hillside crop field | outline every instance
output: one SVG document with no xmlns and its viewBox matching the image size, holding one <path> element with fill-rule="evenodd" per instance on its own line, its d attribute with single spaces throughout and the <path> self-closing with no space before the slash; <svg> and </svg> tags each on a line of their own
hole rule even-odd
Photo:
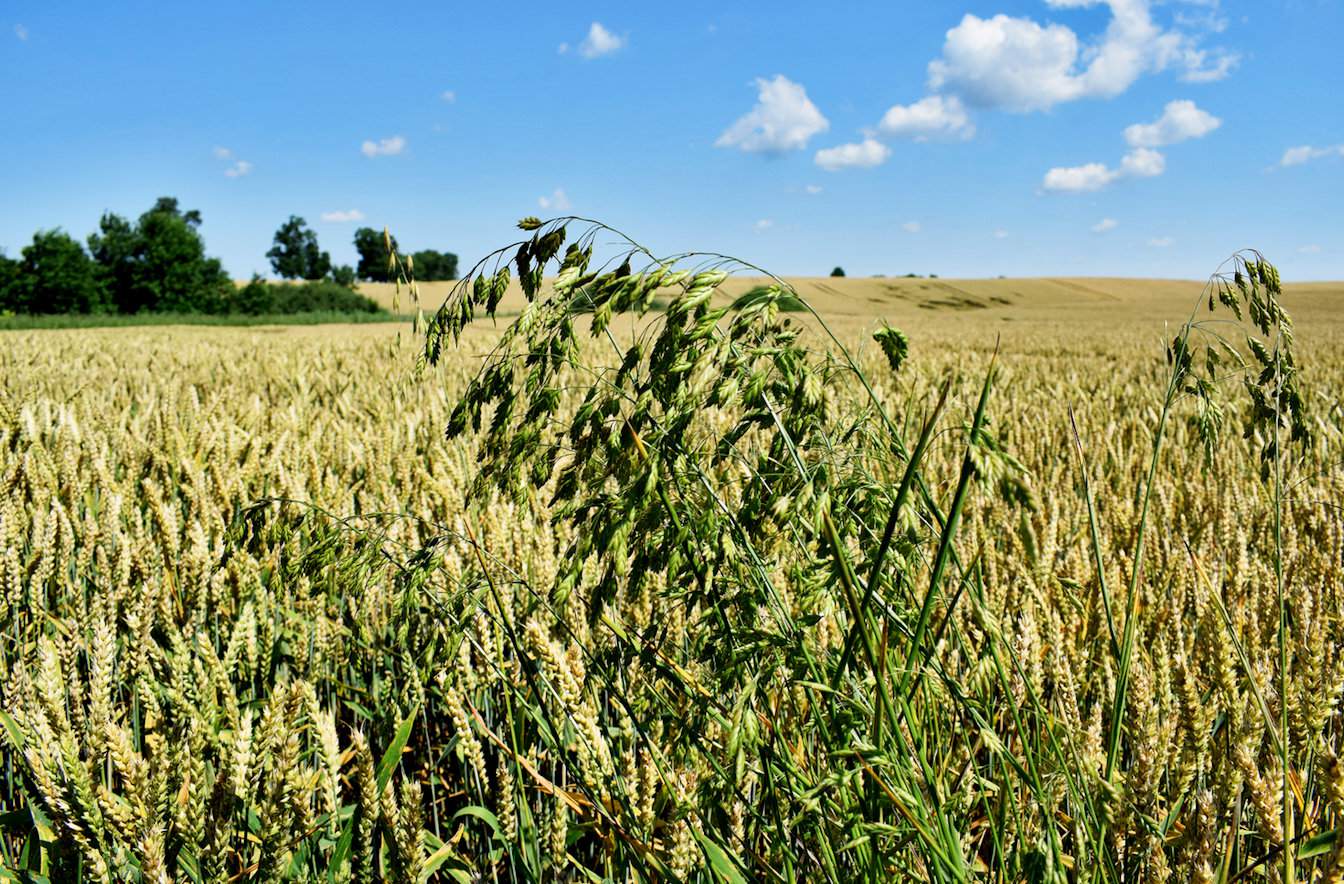
<svg viewBox="0 0 1344 884">
<path fill-rule="evenodd" d="M 1250 375 L 1225 351 L 1214 383 L 1221 438 L 1205 447 L 1211 412 L 1192 394 L 1166 400 L 1172 342 L 1200 295 L 1201 283 L 1133 280 L 799 280 L 797 289 L 834 331 L 775 305 L 714 315 L 764 279 L 731 279 L 696 305 L 696 278 L 658 310 L 590 335 L 595 315 L 534 312 L 514 279 L 493 325 L 478 318 L 434 365 L 419 365 L 425 330 L 395 325 L 252 328 L 161 327 L 0 333 L 0 678 L 4 715 L 0 808 L 3 880 L 905 881 L 1225 881 L 1344 880 L 1344 721 L 1338 701 L 1344 684 L 1344 284 L 1284 285 L 1309 440 L 1267 430 L 1242 385 L 1262 371 L 1231 311 L 1217 312 Z M 459 405 L 485 364 L 518 400 L 486 400 L 478 428 Z M 486 360 L 519 315 L 530 320 L 516 359 Z M 422 286 L 421 306 L 437 306 L 449 291 Z M 682 337 L 647 331 L 686 322 Z M 880 318 L 908 335 L 907 353 Z"/>
</svg>

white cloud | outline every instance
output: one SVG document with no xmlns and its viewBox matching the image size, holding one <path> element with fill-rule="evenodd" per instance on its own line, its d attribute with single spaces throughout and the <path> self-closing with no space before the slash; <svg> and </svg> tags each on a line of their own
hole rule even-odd
<svg viewBox="0 0 1344 884">
<path fill-rule="evenodd" d="M 566 211 L 571 208 L 571 204 L 564 189 L 560 188 L 556 188 L 551 195 L 538 197 L 538 203 L 539 207 L 545 210 Z"/>
<path fill-rule="evenodd" d="M 1291 148 L 1285 151 L 1280 162 L 1281 166 L 1291 166 L 1304 164 L 1309 161 L 1329 156 L 1339 156 L 1344 157 L 1344 144 L 1338 144 L 1319 148 L 1309 145 L 1305 145 Z"/>
<path fill-rule="evenodd" d="M 1121 172 L 1111 169 L 1102 163 L 1090 163 L 1079 166 L 1071 167 L 1055 167 L 1048 170 L 1041 184 L 1045 190 L 1055 192 L 1088 192 L 1100 190 L 1119 178 Z"/>
<path fill-rule="evenodd" d="M 27 42 L 29 36 L 29 31 L 23 24 L 15 24 L 13 29 L 16 37 L 21 41 Z"/>
<path fill-rule="evenodd" d="M 1087 192 L 1099 190 L 1122 178 L 1145 178 L 1163 175 L 1166 164 L 1165 156 L 1155 148 L 1205 136 L 1221 126 L 1221 120 L 1196 106 L 1192 100 L 1176 100 L 1167 103 L 1161 116 L 1151 123 L 1132 124 L 1124 129 L 1124 137 L 1132 149 L 1122 157 L 1119 168 L 1111 168 L 1101 163 L 1091 163 L 1074 167 L 1054 167 L 1047 172 L 1042 185 L 1045 190 L 1059 192 Z M 1304 161 L 1300 152 L 1310 148 L 1296 148 L 1285 154 L 1282 163 L 1286 165 Z M 1056 4 L 1067 3 L 1082 4 L 1089 0 L 1052 0 Z M 1344 144 L 1338 148 L 1344 154 Z"/>
<path fill-rule="evenodd" d="M 1309 244 L 1300 247 L 1296 250 L 1300 253 L 1305 254 L 1320 254 L 1323 248 L 1318 244 Z"/>
<path fill-rule="evenodd" d="M 579 54 L 586 59 L 593 59 L 613 53 L 624 47 L 627 41 L 624 36 L 617 35 L 611 32 L 598 22 L 594 21 L 590 26 L 588 33 L 578 47 Z M 567 44 L 562 44 L 562 53 L 568 49 Z"/>
<path fill-rule="evenodd" d="M 1093 233 L 1103 234 L 1112 230 L 1118 227 L 1118 223 L 1115 219 L 1107 217 L 1102 219 L 1090 228 Z"/>
<path fill-rule="evenodd" d="M 755 84 L 758 90 L 758 102 L 751 110 L 738 119 L 718 137 L 715 143 L 717 147 L 739 148 L 744 151 L 772 153 L 804 148 L 812 137 L 829 129 L 829 122 L 809 99 L 803 86 L 777 74 L 773 79 L 757 78 Z"/>
<path fill-rule="evenodd" d="M 1147 242 L 1148 246 L 1156 248 L 1164 248 L 1169 247 L 1174 244 L 1174 238 L 1167 236 L 1150 238 Z"/>
<path fill-rule="evenodd" d="M 930 86 L 936 90 L 958 93 L 977 106 L 1000 106 L 1019 111 L 1040 110 L 1080 96 L 1082 88 L 1072 71 L 1080 53 L 1077 36 L 1069 28 L 1054 24 L 1043 27 L 1032 21 L 999 14 L 988 20 L 967 13 L 958 25 L 947 32 L 942 56 L 928 65 Z"/>
<path fill-rule="evenodd" d="M 909 221 L 902 224 L 901 226 L 904 231 L 908 233 L 915 234 L 920 232 L 922 228 L 921 224 L 916 221 Z"/>
<path fill-rule="evenodd" d="M 1224 78 L 1237 62 L 1236 56 L 1219 50 L 1199 49 L 1191 36 L 1180 31 L 1163 29 L 1154 22 L 1149 10 L 1150 0 L 1048 0 L 1049 6 L 1065 9 L 1106 4 L 1112 15 L 1104 32 L 1097 41 L 1085 42 L 1068 26 L 999 14 L 987 19 L 967 13 L 959 24 L 947 32 L 941 56 L 928 65 L 929 84 L 932 91 L 959 96 L 975 107 L 995 107 L 1021 112 L 1048 110 L 1056 104 L 1086 98 L 1106 98 L 1121 94 L 1141 76 L 1175 66 L 1183 68 L 1186 80 L 1205 81 Z"/>
<path fill-rule="evenodd" d="M 770 219 L 760 219 L 753 224 L 753 230 L 757 233 L 762 233 L 773 227 L 774 222 Z"/>
<path fill-rule="evenodd" d="M 1159 119 L 1151 123 L 1130 125 L 1124 131 L 1124 137 L 1130 146 L 1138 148 L 1155 148 L 1205 136 L 1218 128 L 1222 120 L 1199 108 L 1191 100 L 1176 100 L 1168 103 Z"/>
<path fill-rule="evenodd" d="M 455 90 L 444 90 L 439 97 L 446 103 L 455 103 L 457 97 Z"/>
<path fill-rule="evenodd" d="M 1223 33 L 1229 25 L 1228 17 L 1218 14 L 1218 0 L 1212 0 L 1212 2 L 1193 2 L 1188 5 L 1204 7 L 1206 11 L 1200 12 L 1177 11 L 1174 17 L 1176 23 L 1183 26 L 1215 33 Z"/>
<path fill-rule="evenodd" d="M 239 178 L 247 175 L 255 168 L 251 162 L 235 158 L 235 154 L 231 149 L 221 146 L 217 146 L 212 149 L 212 155 L 218 160 L 230 163 L 224 171 L 225 176 L 231 178 Z"/>
<path fill-rule="evenodd" d="M 570 48 L 569 42 L 563 42 L 558 45 L 557 50 L 558 54 L 567 54 Z"/>
<path fill-rule="evenodd" d="M 845 144 L 817 151 L 814 158 L 815 164 L 828 171 L 836 171 L 848 168 L 870 168 L 881 164 L 889 158 L 891 153 L 890 148 L 872 138 L 865 138 L 862 142 Z"/>
<path fill-rule="evenodd" d="M 804 187 L 805 192 L 811 195 L 816 195 L 823 192 L 823 187 L 815 184 L 809 184 Z"/>
<path fill-rule="evenodd" d="M 1197 83 L 1216 82 L 1225 79 L 1240 61 L 1240 55 L 1219 50 L 1215 51 L 1187 48 L 1181 53 L 1186 69 L 1181 78 L 1184 82 Z"/>
<path fill-rule="evenodd" d="M 1123 178 L 1139 178 L 1160 176 L 1165 170 L 1165 157 L 1158 151 L 1146 148 L 1137 148 L 1124 155 L 1119 169 L 1113 169 L 1102 163 L 1092 163 L 1071 167 L 1056 167 L 1049 169 L 1041 183 L 1044 190 L 1054 192 L 1078 193 L 1098 191 Z"/>
<path fill-rule="evenodd" d="M 975 129 L 960 99 L 955 96 L 932 95 L 906 106 L 898 105 L 891 107 L 885 114 L 879 124 L 880 132 L 895 137 L 906 137 L 921 141 L 934 137 L 969 139 L 974 135 Z"/>
<path fill-rule="evenodd" d="M 365 140 L 361 146 L 361 153 L 365 156 L 371 158 L 382 156 L 392 156 L 402 153 L 406 145 L 406 139 L 398 134 L 397 136 L 381 139 L 376 142 L 371 140 Z"/>
<path fill-rule="evenodd" d="M 1122 158 L 1121 167 L 1122 174 L 1131 177 L 1154 177 L 1162 174 L 1165 169 L 1165 157 L 1159 152 L 1149 148 L 1136 148 L 1128 153 Z"/>
<path fill-rule="evenodd" d="M 344 223 L 360 221 L 364 220 L 365 216 L 360 210 L 356 209 L 323 212 L 320 217 L 323 222 L 334 223 Z"/>
<path fill-rule="evenodd" d="M 1008 238 L 1009 234 L 1008 230 L 1000 229 L 996 229 L 992 234 L 995 239 L 1003 239 Z"/>
</svg>

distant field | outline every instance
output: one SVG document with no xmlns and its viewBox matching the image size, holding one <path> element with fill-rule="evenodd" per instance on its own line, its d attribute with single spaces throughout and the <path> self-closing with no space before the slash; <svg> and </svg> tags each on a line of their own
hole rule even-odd
<svg viewBox="0 0 1344 884">
<path fill-rule="evenodd" d="M 968 318 L 1111 321 L 1117 318 L 1183 320 L 1205 284 L 1201 281 L 1097 277 L 976 279 L 790 277 L 788 281 L 824 317 L 913 319 L 948 313 Z M 1344 281 L 1287 284 L 1286 303 L 1300 317 L 1331 320 L 1344 309 Z M 408 312 L 412 309 L 409 291 L 390 284 L 362 283 L 358 290 L 386 309 Z M 421 306 L 428 312 L 438 306 L 452 289 L 454 282 L 418 283 Z M 766 281 L 760 278 L 737 277 L 724 284 L 724 301 Z M 517 311 L 526 302 L 515 280 L 502 302 L 501 311 Z"/>
<path fill-rule="evenodd" d="M 25 314 L 0 316 L 0 331 L 19 330 L 118 328 L 145 326 L 172 326 L 181 325 L 223 327 L 242 327 L 276 325 L 362 324 L 400 322 L 407 318 L 382 312 L 372 313 L 332 312 L 317 311 L 299 313 L 271 314 L 144 313 L 127 315 L 117 314 Z"/>
</svg>

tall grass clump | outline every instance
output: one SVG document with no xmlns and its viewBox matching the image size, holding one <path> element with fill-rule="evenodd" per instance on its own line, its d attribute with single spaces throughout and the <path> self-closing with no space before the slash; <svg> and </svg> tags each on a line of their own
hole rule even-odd
<svg viewBox="0 0 1344 884">
<path fill-rule="evenodd" d="M 865 372 L 817 316 L 798 326 L 778 314 L 802 301 L 781 280 L 731 304 L 714 297 L 727 272 L 745 266 L 722 256 L 688 254 L 662 260 L 600 223 L 524 220 L 530 237 L 479 264 L 430 322 L 425 356 L 432 364 L 480 308 L 491 314 L 515 269 L 530 306 L 506 331 L 453 410 L 449 438 L 485 427 L 475 488 L 523 501 L 538 494 L 574 535 L 549 586 L 525 581 L 522 613 L 534 634 L 538 615 L 568 607 L 545 634 L 549 641 L 575 643 L 574 618 L 588 622 L 583 669 L 604 725 L 591 737 L 554 702 L 565 695 L 521 635 L 511 637 L 523 672 L 514 700 L 544 726 L 526 739 L 543 743 L 608 828 L 619 866 L 678 873 L 675 832 L 691 827 L 705 863 L 723 873 L 884 880 L 896 876 L 962 881 L 988 871 L 1007 878 L 1125 880 L 1169 875 L 1183 805 L 1197 806 L 1203 756 L 1182 759 L 1196 770 L 1161 770 L 1152 763 L 1154 672 L 1136 659 L 1149 514 L 1172 410 L 1184 395 L 1196 399 L 1193 429 L 1210 460 L 1225 419 L 1218 371 L 1231 363 L 1250 397 L 1245 435 L 1260 442 L 1264 476 L 1274 472 L 1279 693 L 1288 696 L 1289 632 L 1279 527 L 1283 430 L 1298 442 L 1309 437 L 1277 271 L 1256 253 L 1239 254 L 1209 285 L 1209 310 L 1222 307 L 1251 333 L 1238 342 L 1228 327 L 1192 316 L 1168 349 L 1168 374 L 1127 559 L 1127 592 L 1113 600 L 1089 490 L 1097 596 L 1111 640 L 1091 643 L 1100 681 L 1084 669 L 1029 678 L 1034 661 L 1007 634 L 1006 612 L 988 605 L 980 556 L 957 553 L 961 514 L 977 483 L 1010 506 L 1031 509 L 1026 473 L 988 429 L 995 370 L 991 361 L 966 424 L 959 470 L 933 474 L 923 459 L 947 400 L 947 385 L 919 406 L 923 417 L 892 413 Z M 1231 839 L 1233 860 L 1281 853 L 1288 875 L 1296 845 L 1288 786 L 1303 758 L 1289 757 L 1287 706 L 1236 736 L 1198 715 L 1203 692 L 1188 674 L 1188 739 L 1202 748 L 1219 735 L 1242 743 L 1234 753 L 1267 839 Z M 663 812 L 640 822 L 635 792 L 605 760 L 602 735 L 618 725 L 629 751 L 655 754 Z M 633 626 L 616 613 L 652 593 L 674 609 Z M 1269 737 L 1280 763 L 1277 783 L 1246 762 L 1262 756 L 1250 733 Z M 906 336 L 887 328 L 875 335 L 894 374 L 907 354 Z M 614 315 L 646 312 L 657 293 L 671 290 L 670 303 L 653 321 L 613 328 Z M 1099 715 L 1101 753 L 1060 721 Z M 626 248 L 600 267 L 591 266 L 597 237 L 614 235 Z M 1242 677 L 1260 697 L 1254 671 L 1225 674 L 1235 695 Z M 561 410 L 561 390 L 577 386 L 578 409 Z M 645 690 L 631 680 L 643 664 L 654 667 Z M 576 305 L 593 317 L 583 329 L 572 320 Z M 1194 848 L 1200 864 L 1216 852 L 1212 843 Z M 543 272 L 555 261 L 554 283 L 542 293 Z"/>
<path fill-rule="evenodd" d="M 946 396 L 933 403 L 919 440 L 905 440 L 876 394 L 846 403 L 836 390 L 870 383 L 847 351 L 817 343 L 825 326 L 783 318 L 780 305 L 802 302 L 778 279 L 743 304 L 716 303 L 718 288 L 740 261 L 698 254 L 660 260 L 633 242 L 602 268 L 592 266 L 595 239 L 617 233 L 593 223 L 567 244 L 568 222 L 523 221 L 534 236 L 479 265 L 428 323 L 426 359 L 433 363 L 479 309 L 491 312 L 515 271 L 529 303 L 467 386 L 449 420 L 448 435 L 482 430 L 475 490 L 523 502 L 539 494 L 572 536 L 549 583 L 523 582 L 511 590 L 515 624 L 507 634 L 524 678 L 514 681 L 525 743 L 540 746 L 610 841 L 615 865 L 682 877 L 703 864 L 730 876 L 770 869 L 784 878 L 888 876 L 901 867 L 964 878 L 970 869 L 948 816 L 957 801 L 942 753 L 911 706 L 928 687 L 923 675 L 963 582 L 949 577 L 960 510 L 977 476 L 1025 500 L 1021 467 L 998 447 L 988 429 L 989 371 L 965 434 L 966 452 L 951 493 L 938 500 L 919 464 Z M 571 684 L 546 661 L 554 646 L 573 648 L 585 679 Z M 878 338 L 892 342 L 888 372 L 899 372 L 905 337 L 886 329 Z M 577 386 L 578 408 L 561 411 L 562 390 Z M 649 313 L 658 293 L 669 293 L 665 310 Z M 557 264 L 550 292 L 542 293 L 543 274 Z M 623 772 L 616 763 L 623 754 L 635 764 Z M 592 317 L 581 328 L 575 306 Z"/>
</svg>

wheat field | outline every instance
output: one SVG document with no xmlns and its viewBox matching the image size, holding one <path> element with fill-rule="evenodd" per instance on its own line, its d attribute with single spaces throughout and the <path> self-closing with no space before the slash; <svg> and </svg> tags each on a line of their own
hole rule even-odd
<svg viewBox="0 0 1344 884">
<path fill-rule="evenodd" d="M 478 321 L 434 365 L 418 366 L 424 330 L 403 327 L 159 328 L 0 333 L 0 677 L 4 732 L 0 802 L 5 880 L 279 881 L 284 880 L 630 881 L 643 880 L 1233 881 L 1344 880 L 1344 716 L 1344 439 L 1344 285 L 1285 286 L 1312 438 L 1284 451 L 1277 484 L 1262 477 L 1263 433 L 1241 434 L 1250 408 L 1230 382 L 1222 441 L 1206 456 L 1197 404 L 1178 397 L 1155 460 L 1170 340 L 1200 294 L 1201 283 L 1103 280 L 875 280 L 801 281 L 798 285 L 855 359 L 802 372 L 784 419 L 797 451 L 771 437 L 768 413 L 731 440 L 743 454 L 715 459 L 712 448 L 753 400 L 705 372 L 715 349 L 685 365 L 685 418 L 632 396 L 624 426 L 583 394 L 617 362 L 591 344 L 545 383 L 547 413 L 516 411 L 505 425 L 444 435 L 500 330 L 529 306 L 514 280 L 496 326 Z M 560 425 L 556 472 L 535 476 L 518 434 L 547 417 Z M 628 421 L 643 407 L 678 425 L 679 461 Z M 884 353 L 880 317 L 908 335 L 909 355 Z M 776 359 L 794 340 L 772 325 L 755 358 Z M 728 304 L 760 280 L 727 281 L 706 305 Z M 792 323 L 816 354 L 833 346 L 813 322 Z M 609 329 L 624 345 L 644 326 L 618 318 Z M 421 304 L 437 306 L 447 292 L 421 288 Z M 1279 575 L 1289 615 L 1280 627 Z"/>
</svg>

